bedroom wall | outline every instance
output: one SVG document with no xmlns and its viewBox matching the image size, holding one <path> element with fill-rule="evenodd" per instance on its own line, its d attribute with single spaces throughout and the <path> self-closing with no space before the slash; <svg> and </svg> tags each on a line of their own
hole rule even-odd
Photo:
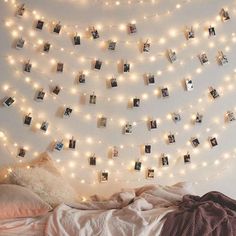
<svg viewBox="0 0 236 236">
<path fill-rule="evenodd" d="M 218 190 L 236 198 L 236 190 L 231 187 L 235 180 L 235 159 L 236 155 L 235 142 L 236 122 L 225 122 L 225 113 L 229 110 L 236 112 L 235 100 L 236 44 L 235 29 L 236 9 L 234 0 L 216 1 L 197 0 L 187 1 L 123 1 L 79 1 L 45 0 L 37 1 L 25 0 L 26 14 L 21 18 L 14 17 L 15 5 L 11 0 L 0 1 L 0 16 L 1 88 L 0 98 L 3 102 L 7 96 L 13 96 L 17 101 L 10 107 L 0 107 L 0 141 L 1 167 L 20 161 L 27 161 L 46 151 L 50 154 L 63 173 L 79 190 L 84 197 L 96 193 L 108 195 L 124 187 L 131 187 L 154 183 L 171 184 L 181 181 L 193 181 L 197 193 L 201 194 L 210 190 Z M 127 73 L 119 73 L 117 64 L 121 59 L 131 63 L 131 71 Z M 223 66 L 217 65 L 216 56 L 220 49 L 228 56 L 229 63 Z M 185 27 L 193 25 L 197 38 L 187 41 L 184 34 Z M 62 32 L 58 35 L 51 33 L 52 21 L 60 21 L 63 26 Z M 91 26 L 96 26 L 101 38 L 94 40 L 90 38 L 86 29 Z M 166 49 L 174 49 L 177 53 L 177 61 L 171 64 L 166 57 Z M 134 123 L 133 133 L 128 135 L 121 134 L 124 122 Z M 155 74 L 156 84 L 146 85 L 143 76 L 146 72 Z M 85 84 L 75 84 L 75 78 L 79 71 L 84 71 L 87 75 Z M 148 40 L 152 45 L 149 53 L 140 53 L 140 42 Z M 220 8 L 228 9 L 231 19 L 223 23 L 219 17 Z M 185 91 L 183 81 L 187 77 L 193 78 L 194 91 Z M 46 96 L 43 102 L 34 101 L 35 95 L 39 88 L 44 88 Z M 147 118 L 158 119 L 158 126 L 156 130 L 148 131 Z M 63 140 L 66 147 L 61 151 L 52 151 L 52 145 L 57 140 Z M 110 39 L 117 40 L 116 51 L 110 51 L 105 48 L 105 42 Z M 36 18 L 43 18 L 46 24 L 41 32 L 34 29 Z M 41 51 L 42 43 L 47 41 L 53 44 L 50 53 L 43 55 Z M 106 128 L 97 128 L 97 120 L 102 114 L 108 118 Z M 107 169 L 110 179 L 105 183 L 99 183 L 99 172 Z M 22 36 L 26 41 L 25 47 L 21 50 L 14 49 L 15 41 Z M 102 69 L 98 71 L 92 70 L 91 65 L 95 58 L 103 61 Z M 81 45 L 76 47 L 71 43 L 74 31 L 81 35 Z M 127 24 L 136 21 L 137 33 L 129 35 L 126 29 Z M 209 59 L 209 64 L 202 66 L 197 56 L 205 51 Z M 107 88 L 107 80 L 113 76 L 118 80 L 118 88 Z M 29 113 L 33 115 L 33 123 L 29 128 L 23 124 L 24 116 Z M 120 156 L 113 159 L 109 158 L 109 149 L 117 145 Z M 162 153 L 168 154 L 170 167 L 162 167 L 160 161 Z M 33 64 L 31 73 L 22 72 L 24 62 L 29 59 Z M 130 108 L 130 99 L 135 97 L 142 99 L 139 108 Z M 54 96 L 49 92 L 55 84 L 64 87 L 58 96 Z M 221 95 L 216 99 L 211 99 L 208 89 L 212 85 Z M 68 106 L 74 109 L 70 118 L 62 118 L 62 111 Z M 180 112 L 182 120 L 175 124 L 169 116 L 173 112 Z M 192 118 L 198 112 L 204 115 L 202 124 L 194 124 Z M 73 136 L 77 141 L 76 151 L 68 149 L 68 140 Z M 159 89 L 168 86 L 170 97 L 161 99 Z M 49 121 L 49 129 L 46 134 L 38 128 L 43 120 Z M 55 72 L 55 62 L 64 62 L 64 72 L 60 74 Z M 152 144 L 152 154 L 142 154 L 141 147 L 146 144 Z M 198 137 L 200 141 L 199 148 L 193 148 L 189 141 L 191 137 Z M 167 145 L 166 136 L 170 132 L 175 135 L 176 143 Z M 146 179 L 147 168 L 155 168 L 155 179 Z M 97 166 L 89 166 L 88 157 L 94 153 L 97 158 Z M 216 137 L 219 145 L 211 149 L 208 141 L 208 137 Z M 89 95 L 94 92 L 97 97 L 97 105 L 88 104 Z M 20 147 L 25 147 L 27 151 L 24 159 L 16 156 Z M 191 164 L 184 164 L 182 156 L 188 152 L 191 156 Z M 134 163 L 137 159 L 143 163 L 141 171 L 134 171 Z M 211 25 L 215 27 L 216 36 L 209 37 L 207 28 Z"/>
</svg>

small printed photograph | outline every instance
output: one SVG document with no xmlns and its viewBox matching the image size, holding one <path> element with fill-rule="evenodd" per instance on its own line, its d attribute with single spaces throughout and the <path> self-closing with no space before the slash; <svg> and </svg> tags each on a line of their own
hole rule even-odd
<svg viewBox="0 0 236 236">
<path fill-rule="evenodd" d="M 61 89 L 59 86 L 55 86 L 52 92 L 56 95 L 58 95 L 60 93 Z"/>
<path fill-rule="evenodd" d="M 161 92 L 163 98 L 169 97 L 169 93 L 168 88 L 163 88 L 162 87 Z"/>
<path fill-rule="evenodd" d="M 48 53 L 50 49 L 51 45 L 50 43 L 46 42 L 43 47 L 43 52 L 44 52 Z"/>
<path fill-rule="evenodd" d="M 71 116 L 73 109 L 69 107 L 67 107 L 64 112 L 63 116 L 65 117 L 63 118 L 69 118 Z"/>
<path fill-rule="evenodd" d="M 157 121 L 155 120 L 151 120 L 150 123 L 150 129 L 156 129 L 157 127 Z"/>
<path fill-rule="evenodd" d="M 179 113 L 174 113 L 176 112 L 172 113 L 172 119 L 175 123 L 181 121 L 181 117 Z"/>
<path fill-rule="evenodd" d="M 75 46 L 80 45 L 81 41 L 80 43 L 80 36 L 76 34 L 73 39 L 74 40 L 74 44 Z"/>
<path fill-rule="evenodd" d="M 207 62 L 208 64 L 208 58 L 206 54 L 207 53 L 202 53 L 199 55 L 199 59 L 202 65 L 206 64 Z"/>
<path fill-rule="evenodd" d="M 212 37 L 210 36 L 215 36 L 216 35 L 215 28 L 211 26 L 208 28 L 209 36 Z"/>
<path fill-rule="evenodd" d="M 188 91 L 192 91 L 193 89 L 193 81 L 190 79 L 186 79 L 185 82 L 186 90 Z"/>
<path fill-rule="evenodd" d="M 124 128 L 125 135 L 126 134 L 131 134 L 132 132 L 132 125 L 128 123 L 127 123 Z"/>
<path fill-rule="evenodd" d="M 131 23 L 129 24 L 128 25 L 128 32 L 129 34 L 133 34 L 137 32 L 137 29 L 136 24 Z"/>
<path fill-rule="evenodd" d="M 25 41 L 23 38 L 19 38 L 16 43 L 16 49 L 22 49 L 24 47 Z"/>
<path fill-rule="evenodd" d="M 63 149 L 64 143 L 63 145 L 63 140 L 59 141 L 58 141 L 55 143 L 54 150 L 59 151 L 61 151 Z"/>
<path fill-rule="evenodd" d="M 19 148 L 18 155 L 20 157 L 25 157 L 26 153 L 26 150 L 23 148 Z"/>
<path fill-rule="evenodd" d="M 171 63 L 175 62 L 177 59 L 177 57 L 176 52 L 171 49 L 170 49 L 167 51 L 168 57 Z"/>
<path fill-rule="evenodd" d="M 116 42 L 111 40 L 108 42 L 108 49 L 114 51 L 116 47 Z"/>
<path fill-rule="evenodd" d="M 43 121 L 45 122 L 42 122 L 40 129 L 45 132 L 47 131 L 49 124 L 47 121 Z"/>
<path fill-rule="evenodd" d="M 96 60 L 94 66 L 95 69 L 100 70 L 102 65 L 102 61 L 98 60 Z"/>
<path fill-rule="evenodd" d="M 84 84 L 86 81 L 86 75 L 84 73 L 80 73 L 79 76 L 78 81 L 80 82 L 78 83 Z"/>
<path fill-rule="evenodd" d="M 90 94 L 90 98 L 89 103 L 92 104 L 96 104 L 96 95 L 92 94 L 91 96 Z"/>
<path fill-rule="evenodd" d="M 235 121 L 236 119 L 235 115 L 233 111 L 227 111 L 226 114 L 226 120 L 229 122 Z"/>
<path fill-rule="evenodd" d="M 117 146 L 113 146 L 112 151 L 112 157 L 114 157 L 114 158 L 119 156 L 119 151 Z"/>
<path fill-rule="evenodd" d="M 188 153 L 184 155 L 184 163 L 187 164 L 191 162 L 191 157 L 189 153 Z"/>
<path fill-rule="evenodd" d="M 110 84 L 112 88 L 119 86 L 118 85 L 116 78 L 111 78 L 110 80 Z"/>
<path fill-rule="evenodd" d="M 149 179 L 153 179 L 155 175 L 153 174 L 155 173 L 154 169 L 150 168 L 147 170 L 147 178 Z"/>
<path fill-rule="evenodd" d="M 95 155 L 91 156 L 89 159 L 89 163 L 91 166 L 95 166 L 96 164 L 96 159 Z"/>
<path fill-rule="evenodd" d="M 143 43 L 143 50 L 141 51 L 145 52 L 149 52 L 150 50 L 151 45 L 148 41 L 147 39 L 147 41 Z"/>
<path fill-rule="evenodd" d="M 32 65 L 29 60 L 26 64 L 25 62 L 24 69 L 24 71 L 28 73 L 32 72 L 31 71 Z"/>
<path fill-rule="evenodd" d="M 140 105 L 140 99 L 138 98 L 133 98 L 133 107 L 139 107 Z"/>
<path fill-rule="evenodd" d="M 174 134 L 169 134 L 168 137 L 168 143 L 171 144 L 175 143 L 175 138 Z"/>
<path fill-rule="evenodd" d="M 24 15 L 25 9 L 25 4 L 23 4 L 17 7 L 16 16 L 21 17 Z"/>
<path fill-rule="evenodd" d="M 36 100 L 39 101 L 43 101 L 45 96 L 45 92 L 43 90 L 39 90 L 37 93 Z"/>
<path fill-rule="evenodd" d="M 32 116 L 29 114 L 25 116 L 24 120 L 24 124 L 29 126 L 30 125 L 31 125 L 32 120 Z"/>
<path fill-rule="evenodd" d="M 6 99 L 5 100 L 3 103 L 4 106 L 6 107 L 10 107 L 15 101 L 15 99 L 13 97 L 9 97 Z"/>
<path fill-rule="evenodd" d="M 210 90 L 210 94 L 214 100 L 215 99 L 218 98 L 220 96 L 216 89 L 215 89 L 211 87 Z"/>
<path fill-rule="evenodd" d="M 151 145 L 149 144 L 144 146 L 144 151 L 146 154 L 150 154 L 151 152 Z"/>
<path fill-rule="evenodd" d="M 191 28 L 187 30 L 187 39 L 191 39 L 195 38 L 195 33 L 193 28 L 191 25 Z"/>
<path fill-rule="evenodd" d="M 220 12 L 221 20 L 224 21 L 230 20 L 230 17 L 228 11 L 226 11 L 223 7 Z"/>
<path fill-rule="evenodd" d="M 130 72 L 130 64 L 128 63 L 124 63 L 123 67 L 123 71 L 126 72 Z"/>
<path fill-rule="evenodd" d="M 54 27 L 53 32 L 57 34 L 60 34 L 61 28 L 62 30 L 62 25 L 59 23 L 61 22 L 57 23 Z"/>
<path fill-rule="evenodd" d="M 57 64 L 57 72 L 58 72 L 62 73 L 64 68 L 64 64 L 60 62 L 58 63 Z"/>
<path fill-rule="evenodd" d="M 209 140 L 212 148 L 213 147 L 214 147 L 218 145 L 217 139 L 214 137 L 213 137 L 209 138 Z"/>
<path fill-rule="evenodd" d="M 108 181 L 108 172 L 106 171 L 102 171 L 101 174 L 100 178 L 100 182 L 102 182 L 103 183 Z"/>
<path fill-rule="evenodd" d="M 150 84 L 154 84 L 155 82 L 155 76 L 152 74 L 148 74 L 147 77 L 147 83 Z"/>
<path fill-rule="evenodd" d="M 223 66 L 224 65 L 228 63 L 228 60 L 226 55 L 221 51 L 219 51 L 218 54 L 218 60 L 219 64 Z"/>
<path fill-rule="evenodd" d="M 71 149 L 75 149 L 76 147 L 76 140 L 72 137 L 69 141 L 69 148 Z"/>
<path fill-rule="evenodd" d="M 203 115 L 198 113 L 197 112 L 195 119 L 195 123 L 199 123 L 198 124 L 202 123 L 203 119 Z"/>
<path fill-rule="evenodd" d="M 44 21 L 40 20 L 38 20 L 36 24 L 36 29 L 41 30 L 42 30 L 44 25 Z"/>
<path fill-rule="evenodd" d="M 140 161 L 136 161 L 135 163 L 134 170 L 139 171 L 141 170 L 142 163 Z"/>
<path fill-rule="evenodd" d="M 96 28 L 95 30 L 94 26 L 91 30 L 91 35 L 93 38 L 94 39 L 98 39 L 99 38 L 99 34 L 97 30 Z"/>
<path fill-rule="evenodd" d="M 163 155 L 161 159 L 162 162 L 162 166 L 164 166 L 162 167 L 169 166 L 169 161 L 168 156 Z"/>
<path fill-rule="evenodd" d="M 98 123 L 100 128 L 106 128 L 107 124 L 107 118 L 106 117 L 102 117 L 100 118 L 99 119 L 99 123 Z"/>
<path fill-rule="evenodd" d="M 192 146 L 196 148 L 197 147 L 198 147 L 200 143 L 198 139 L 198 138 L 195 137 L 191 139 Z"/>
</svg>

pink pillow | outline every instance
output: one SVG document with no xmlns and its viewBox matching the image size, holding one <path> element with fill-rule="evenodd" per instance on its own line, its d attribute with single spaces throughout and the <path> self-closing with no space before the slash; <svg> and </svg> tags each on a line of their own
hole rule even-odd
<svg viewBox="0 0 236 236">
<path fill-rule="evenodd" d="M 52 209 L 49 204 L 46 203 L 39 197 L 36 194 L 25 188 L 17 185 L 5 184 L 1 184 L 0 187 L 0 219 L 5 219 L 23 217 L 34 217 L 44 215 L 46 214 Z"/>
</svg>

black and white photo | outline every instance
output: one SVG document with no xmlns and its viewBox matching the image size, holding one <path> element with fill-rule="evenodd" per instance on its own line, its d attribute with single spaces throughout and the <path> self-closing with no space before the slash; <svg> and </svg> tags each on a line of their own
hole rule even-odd
<svg viewBox="0 0 236 236">
<path fill-rule="evenodd" d="M 97 98 L 95 94 L 91 94 L 93 95 L 90 95 L 89 103 L 92 104 L 96 104 L 96 100 Z"/>
<path fill-rule="evenodd" d="M 64 64 L 62 62 L 58 62 L 57 65 L 56 71 L 60 73 L 62 73 L 64 69 Z"/>
<path fill-rule="evenodd" d="M 158 128 L 157 127 L 157 121 L 155 120 L 150 120 L 150 130 Z"/>
<path fill-rule="evenodd" d="M 221 19 L 222 21 L 226 21 L 230 20 L 230 17 L 228 11 L 226 11 L 223 7 L 220 12 Z"/>
<path fill-rule="evenodd" d="M 25 11 L 25 4 L 21 4 L 21 5 L 17 7 L 16 16 L 21 17 L 24 15 Z"/>
<path fill-rule="evenodd" d="M 200 124 L 202 123 L 203 119 L 203 115 L 199 113 L 197 113 L 195 117 L 195 123 Z"/>
<path fill-rule="evenodd" d="M 147 39 L 147 41 L 143 43 L 143 46 L 142 51 L 145 52 L 149 52 L 150 50 L 151 45 L 148 41 Z"/>
<path fill-rule="evenodd" d="M 177 59 L 177 57 L 176 52 L 171 49 L 170 49 L 167 51 L 168 57 L 171 63 L 175 62 Z"/>
<path fill-rule="evenodd" d="M 22 148 L 19 148 L 18 153 L 18 157 L 25 157 L 26 153 L 26 149 Z"/>
<path fill-rule="evenodd" d="M 199 55 L 199 59 L 202 65 L 207 64 L 209 62 L 208 59 L 207 54 L 206 53 L 202 53 Z"/>
<path fill-rule="evenodd" d="M 110 79 L 110 86 L 113 88 L 118 86 L 117 79 L 113 77 L 113 78 Z"/>
<path fill-rule="evenodd" d="M 15 102 L 15 98 L 11 97 L 9 97 L 5 99 L 3 103 L 3 104 L 5 107 L 9 107 Z"/>
<path fill-rule="evenodd" d="M 126 72 L 130 72 L 130 64 L 128 63 L 124 63 L 123 67 L 123 71 Z"/>
<path fill-rule="evenodd" d="M 193 89 L 193 81 L 190 79 L 185 79 L 185 84 L 187 92 L 188 91 L 192 91 Z"/>
<path fill-rule="evenodd" d="M 96 166 L 96 158 L 95 153 L 92 157 L 91 155 L 89 159 L 89 164 L 92 166 Z"/>
<path fill-rule="evenodd" d="M 148 74 L 146 75 L 147 83 L 148 84 L 155 84 L 155 78 L 154 74 Z"/>
<path fill-rule="evenodd" d="M 164 167 L 169 166 L 169 160 L 168 156 L 166 156 L 163 154 L 161 158 L 162 166 Z"/>
<path fill-rule="evenodd" d="M 235 121 L 236 119 L 235 115 L 233 111 L 227 111 L 226 114 L 226 121 L 229 122 Z"/>
<path fill-rule="evenodd" d="M 117 157 L 119 156 L 119 151 L 117 146 L 113 146 L 112 149 L 112 157 L 116 158 Z"/>
<path fill-rule="evenodd" d="M 116 48 L 116 42 L 111 40 L 108 42 L 108 49 L 112 51 L 114 51 Z"/>
<path fill-rule="evenodd" d="M 73 39 L 74 43 L 75 46 L 80 45 L 81 41 L 80 36 L 76 34 Z"/>
<path fill-rule="evenodd" d="M 125 123 L 124 129 L 124 133 L 127 134 L 131 134 L 132 132 L 132 125 L 128 123 L 126 125 Z"/>
<path fill-rule="evenodd" d="M 108 172 L 106 171 L 102 171 L 100 177 L 100 182 L 103 183 L 108 181 Z"/>
<path fill-rule="evenodd" d="M 176 142 L 174 134 L 171 134 L 171 132 L 168 136 L 168 143 L 171 144 L 172 144 Z"/>
<path fill-rule="evenodd" d="M 150 168 L 148 168 L 147 171 L 147 179 L 152 179 L 156 176 L 154 175 L 155 173 L 154 169 Z"/>
<path fill-rule="evenodd" d="M 31 65 L 30 61 L 29 61 L 25 63 L 24 68 L 24 72 L 30 73 L 31 72 L 32 64 Z"/>
<path fill-rule="evenodd" d="M 134 170 L 139 171 L 140 171 L 142 166 L 142 162 L 140 161 L 136 161 L 135 163 Z"/>
<path fill-rule="evenodd" d="M 100 70 L 102 65 L 102 61 L 100 60 L 95 60 L 94 67 L 94 69 L 99 70 Z"/>
<path fill-rule="evenodd" d="M 100 117 L 98 121 L 98 126 L 101 128 L 105 128 L 107 125 L 107 118 L 105 117 Z"/>
<path fill-rule="evenodd" d="M 50 49 L 51 45 L 50 43 L 46 42 L 45 44 L 44 42 L 43 48 L 43 52 L 44 52 L 48 53 Z"/>
<path fill-rule="evenodd" d="M 25 41 L 23 38 L 19 38 L 16 43 L 16 49 L 22 49 L 24 47 Z"/>
<path fill-rule="evenodd" d="M 218 98 L 220 96 L 216 89 L 212 87 L 209 88 L 209 89 L 211 97 L 214 99 Z"/>
<path fill-rule="evenodd" d="M 179 113 L 174 112 L 173 114 L 172 112 L 172 120 L 176 123 L 180 121 L 181 121 L 181 117 Z"/>
<path fill-rule="evenodd" d="M 140 105 L 140 99 L 138 98 L 133 98 L 133 107 L 139 107 Z"/>
<path fill-rule="evenodd" d="M 200 144 L 199 139 L 195 137 L 193 137 L 192 139 L 191 137 L 191 142 L 193 147 L 195 148 L 199 146 Z"/>
<path fill-rule="evenodd" d="M 222 52 L 224 51 L 219 51 L 218 53 L 218 57 L 217 55 L 219 65 L 223 65 L 222 66 L 228 63 L 228 60 L 227 56 Z"/>
<path fill-rule="evenodd" d="M 69 149 L 75 149 L 76 147 L 76 140 L 72 137 L 69 141 Z"/>
<path fill-rule="evenodd" d="M 161 94 L 163 98 L 165 98 L 169 97 L 169 91 L 167 87 L 163 88 L 161 88 Z"/>
<path fill-rule="evenodd" d="M 47 131 L 49 124 L 47 121 L 43 121 L 41 125 L 40 129 L 45 132 Z"/>
<path fill-rule="evenodd" d="M 55 95 L 58 95 L 60 93 L 61 89 L 59 86 L 55 86 L 52 91 Z"/>
<path fill-rule="evenodd" d="M 133 34 L 137 32 L 137 29 L 136 24 L 132 23 L 131 23 L 129 24 L 128 25 L 128 32 L 129 34 Z"/>
<path fill-rule="evenodd" d="M 150 144 L 146 144 L 144 147 L 144 153 L 146 154 L 150 154 L 151 152 L 151 145 Z"/>
<path fill-rule="evenodd" d="M 208 28 L 209 36 L 212 37 L 210 36 L 215 36 L 216 35 L 215 28 L 211 26 Z"/>
<path fill-rule="evenodd" d="M 54 27 L 53 30 L 54 33 L 59 34 L 60 34 L 61 28 L 62 30 L 62 26 L 59 21 Z"/>
<path fill-rule="evenodd" d="M 67 107 L 64 111 L 63 117 L 65 118 L 69 118 L 71 116 L 73 109 L 69 107 Z"/>
<path fill-rule="evenodd" d="M 183 156 L 184 160 L 184 163 L 187 164 L 191 162 L 191 157 L 189 153 L 187 153 Z"/>
<path fill-rule="evenodd" d="M 90 31 L 91 33 L 92 38 L 94 39 L 98 39 L 99 37 L 99 35 L 98 30 L 93 27 L 92 27 Z"/>
<path fill-rule="evenodd" d="M 214 137 L 210 137 L 209 140 L 211 147 L 214 147 L 218 145 L 217 139 Z"/>
<path fill-rule="evenodd" d="M 44 21 L 40 20 L 38 20 L 36 24 L 36 29 L 41 30 L 42 30 L 44 25 Z"/>
<path fill-rule="evenodd" d="M 84 84 L 86 81 L 86 76 L 82 71 L 78 76 L 78 81 L 80 84 Z"/>
<path fill-rule="evenodd" d="M 46 93 L 42 90 L 44 89 L 42 89 L 38 91 L 36 97 L 36 101 L 43 101 Z"/>
<path fill-rule="evenodd" d="M 31 126 L 32 118 L 32 117 L 30 113 L 27 115 L 25 115 L 24 122 L 24 124 L 29 126 L 30 124 Z"/>
<path fill-rule="evenodd" d="M 191 39 L 195 38 L 195 33 L 193 27 L 192 26 L 188 29 L 187 30 L 187 38 L 188 40 Z"/>
</svg>

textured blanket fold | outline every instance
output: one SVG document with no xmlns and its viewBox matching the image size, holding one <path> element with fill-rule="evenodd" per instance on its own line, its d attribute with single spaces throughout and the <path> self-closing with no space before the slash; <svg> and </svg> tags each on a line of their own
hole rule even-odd
<svg viewBox="0 0 236 236">
<path fill-rule="evenodd" d="M 161 236 L 236 236 L 236 201 L 228 197 L 221 193 L 217 192 L 210 192 L 201 197 L 190 195 L 184 195 L 183 200 L 179 205 L 178 210 L 171 212 L 166 215 L 166 220 L 162 229 Z"/>
</svg>

